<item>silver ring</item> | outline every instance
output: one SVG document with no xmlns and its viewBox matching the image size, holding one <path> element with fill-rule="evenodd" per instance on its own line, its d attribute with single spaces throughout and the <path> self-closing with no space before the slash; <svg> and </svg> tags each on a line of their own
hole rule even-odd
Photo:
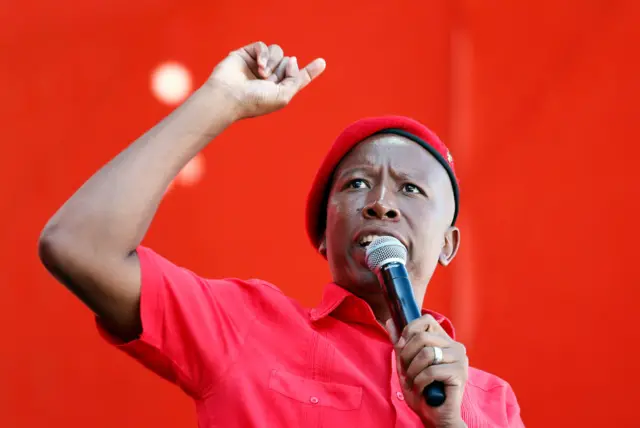
<svg viewBox="0 0 640 428">
<path fill-rule="evenodd" d="M 434 353 L 434 359 L 432 364 L 436 365 L 442 363 L 443 359 L 443 352 L 442 348 L 435 346 L 433 347 Z"/>
</svg>

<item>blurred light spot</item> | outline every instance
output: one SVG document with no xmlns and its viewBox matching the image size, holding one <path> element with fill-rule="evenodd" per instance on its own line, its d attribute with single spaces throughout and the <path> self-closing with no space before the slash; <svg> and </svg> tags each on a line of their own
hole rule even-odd
<svg viewBox="0 0 640 428">
<path fill-rule="evenodd" d="M 197 184 L 202 178 L 204 174 L 205 170 L 205 165 L 204 156 L 199 153 L 181 170 L 176 179 L 177 183 L 183 186 L 191 186 Z"/>
<path fill-rule="evenodd" d="M 188 69 L 179 63 L 172 62 L 168 62 L 160 65 L 151 73 L 151 89 L 155 97 L 160 101 L 169 105 L 175 105 L 184 101 L 191 91 L 192 87 L 192 79 L 191 74 Z"/>
</svg>

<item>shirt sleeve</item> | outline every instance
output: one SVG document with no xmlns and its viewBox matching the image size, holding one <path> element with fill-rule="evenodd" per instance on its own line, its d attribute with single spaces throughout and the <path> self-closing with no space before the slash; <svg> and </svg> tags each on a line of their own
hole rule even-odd
<svg viewBox="0 0 640 428">
<path fill-rule="evenodd" d="M 505 399 L 506 397 L 506 410 L 507 426 L 510 428 L 524 428 L 524 424 L 521 418 L 520 407 L 514 392 L 510 385 L 506 384 L 505 386 L 506 390 Z"/>
<path fill-rule="evenodd" d="M 465 393 L 468 397 L 467 401 L 463 399 L 462 414 L 463 419 L 469 428 L 524 428 L 524 424 L 521 418 L 520 411 L 520 407 L 514 392 L 510 385 L 505 381 L 491 375 L 493 386 L 484 385 L 480 386 L 468 383 Z M 475 391 L 470 391 L 470 389 L 475 389 Z"/>
<path fill-rule="evenodd" d="M 140 246 L 137 250 L 141 272 L 140 314 L 142 323 L 142 332 L 139 338 L 125 343 L 112 336 L 97 322 L 100 333 L 109 342 L 134 358 L 154 372 L 177 385 L 194 398 L 201 397 L 238 355 L 255 316 L 250 304 L 251 300 L 259 297 L 266 287 L 256 282 L 231 279 L 219 280 L 207 280 L 182 267 L 177 266 L 148 248 Z"/>
</svg>

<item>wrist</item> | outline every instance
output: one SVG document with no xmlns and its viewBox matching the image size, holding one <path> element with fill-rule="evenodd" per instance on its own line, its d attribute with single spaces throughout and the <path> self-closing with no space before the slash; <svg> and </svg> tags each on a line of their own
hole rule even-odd
<svg viewBox="0 0 640 428">
<path fill-rule="evenodd" d="M 436 428 L 468 428 L 465 422 L 461 419 L 457 421 L 456 421 L 441 423 L 436 425 Z"/>
<path fill-rule="evenodd" d="M 243 113 L 243 102 L 236 92 L 224 82 L 209 78 L 197 91 L 210 103 L 211 111 L 215 110 L 218 114 L 230 124 L 244 118 Z"/>
</svg>

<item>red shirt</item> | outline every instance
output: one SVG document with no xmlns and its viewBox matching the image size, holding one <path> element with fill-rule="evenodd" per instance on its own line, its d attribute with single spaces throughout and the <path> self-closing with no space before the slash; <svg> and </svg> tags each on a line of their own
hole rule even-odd
<svg viewBox="0 0 640 428">
<path fill-rule="evenodd" d="M 335 284 L 326 285 L 320 307 L 307 310 L 266 281 L 233 279 L 215 280 L 205 279 L 170 262 L 149 249 L 140 246 L 138 252 L 142 275 L 141 314 L 143 330 L 140 338 L 126 344 L 118 343 L 101 329 L 106 338 L 149 368 L 180 387 L 196 401 L 199 428 L 302 427 L 423 427 L 417 416 L 404 401 L 397 375 L 392 345 L 387 334 L 365 302 Z M 518 404 L 511 387 L 498 377 L 471 367 L 462 405 L 462 416 L 469 427 L 523 427 Z M 431 312 L 453 338 L 455 333 L 451 322 L 440 314 Z"/>
</svg>

